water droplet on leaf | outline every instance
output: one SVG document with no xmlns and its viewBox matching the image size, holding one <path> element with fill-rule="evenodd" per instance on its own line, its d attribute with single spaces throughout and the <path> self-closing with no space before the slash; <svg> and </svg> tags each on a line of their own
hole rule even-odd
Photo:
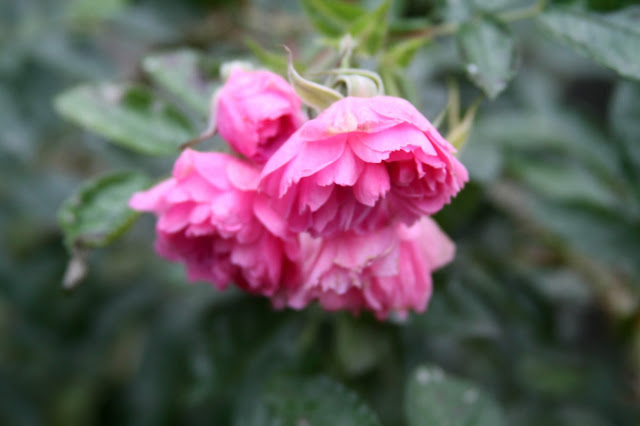
<svg viewBox="0 0 640 426">
<path fill-rule="evenodd" d="M 463 401 L 468 404 L 472 404 L 476 402 L 478 398 L 478 391 L 475 389 L 469 389 L 463 393 Z"/>
</svg>

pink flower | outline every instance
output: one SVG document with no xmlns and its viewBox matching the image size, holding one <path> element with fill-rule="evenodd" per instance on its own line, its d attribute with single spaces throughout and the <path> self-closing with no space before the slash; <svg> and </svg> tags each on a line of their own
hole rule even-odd
<svg viewBox="0 0 640 426">
<path fill-rule="evenodd" d="M 291 292 L 288 301 L 288 305 L 299 310 L 315 299 L 327 310 L 347 309 L 356 312 L 363 310 L 372 310 L 379 319 L 385 319 L 392 311 L 404 316 L 409 309 L 424 312 L 432 290 L 431 272 L 453 260 L 455 245 L 439 228 L 431 218 L 424 217 L 412 226 L 397 224 L 385 227 L 374 232 L 362 235 L 349 232 L 330 238 L 314 238 L 307 234 L 301 234 L 302 283 L 300 287 Z"/>
<path fill-rule="evenodd" d="M 172 176 L 149 190 L 134 194 L 129 204 L 135 210 L 152 212 L 158 215 L 156 249 L 160 255 L 170 260 L 185 263 L 189 280 L 203 280 L 211 282 L 219 289 L 224 289 L 232 282 L 250 292 L 271 296 L 288 285 L 295 285 L 292 262 L 297 255 L 297 239 L 287 232 L 285 225 L 269 208 L 265 199 L 255 191 L 259 176 L 259 169 L 255 166 L 224 154 L 185 150 L 175 163 Z M 283 280 L 283 268 L 288 268 L 289 281 Z"/>
<path fill-rule="evenodd" d="M 411 224 L 421 216 L 436 213 L 459 192 L 468 178 L 467 170 L 454 156 L 455 149 L 439 134 L 435 127 L 406 100 L 387 96 L 368 98 L 348 97 L 334 103 L 314 119 L 308 121 L 289 138 L 271 157 L 262 171 L 260 187 L 275 199 L 274 207 L 287 219 L 292 231 L 308 231 L 315 236 L 326 236 L 349 230 L 368 232 L 395 220 Z"/>
<path fill-rule="evenodd" d="M 259 163 L 264 163 L 271 155 L 305 120 L 301 109 L 301 102 L 294 90 L 283 78 L 269 71 L 247 71 L 235 68 L 224 85 L 217 94 L 216 111 L 217 128 L 220 134 L 231 146 L 234 150 Z"/>
</svg>

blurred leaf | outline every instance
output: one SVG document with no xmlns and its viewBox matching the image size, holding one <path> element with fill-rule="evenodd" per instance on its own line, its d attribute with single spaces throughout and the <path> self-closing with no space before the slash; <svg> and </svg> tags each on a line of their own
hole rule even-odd
<svg viewBox="0 0 640 426">
<path fill-rule="evenodd" d="M 287 68 L 288 62 L 286 54 L 283 49 L 281 54 L 274 53 L 263 48 L 253 40 L 246 38 L 245 43 L 246 45 L 262 64 L 271 70 L 281 75 L 286 76 L 287 74 Z M 297 64 L 296 62 L 296 68 L 303 69 Z"/>
<path fill-rule="evenodd" d="M 471 141 L 460 151 L 459 156 L 460 161 L 467 167 L 471 180 L 476 180 L 483 183 L 489 183 L 500 176 L 503 166 L 503 157 L 499 146 L 492 140 L 485 138 L 473 138 L 473 129 L 470 134 Z"/>
<path fill-rule="evenodd" d="M 590 9 L 600 11 L 609 11 L 618 9 L 622 8 L 626 6 L 630 6 L 635 0 L 587 0 L 587 7 Z"/>
<path fill-rule="evenodd" d="M 41 411 L 40 413 L 33 401 L 24 394 L 25 393 L 12 378 L 8 371 L 4 369 L 0 371 L 0 394 L 3 398 L 0 398 L 0 420 L 2 424 L 11 425 L 29 425 L 34 426 L 44 424 Z"/>
<path fill-rule="evenodd" d="M 98 22 L 110 18 L 123 11 L 128 4 L 130 0 L 102 0 L 98 2 L 91 0 L 70 0 L 65 6 L 65 11 L 69 18 L 79 24 L 86 25 L 87 23 Z"/>
<path fill-rule="evenodd" d="M 0 126 L 3 130 L 2 144 L 0 144 L 0 152 L 7 156 L 9 155 L 24 159 L 34 155 L 33 138 L 33 134 L 35 130 L 31 121 L 22 116 L 15 106 L 12 93 L 0 86 Z"/>
<path fill-rule="evenodd" d="M 430 42 L 431 38 L 429 37 L 418 37 L 416 38 L 412 38 L 400 41 L 390 47 L 383 53 L 383 57 L 381 61 L 385 67 L 389 67 L 394 66 L 404 68 L 408 66 L 411 62 L 420 48 Z"/>
<path fill-rule="evenodd" d="M 74 195 L 63 203 L 59 212 L 59 222 L 65 234 L 65 242 L 69 250 L 75 246 L 88 247 L 100 247 L 108 244 L 123 233 L 133 222 L 138 214 L 128 207 L 128 200 L 134 192 L 142 190 L 149 186 L 151 180 L 144 175 L 134 172 L 123 172 L 108 175 L 90 182 L 84 186 Z"/>
<path fill-rule="evenodd" d="M 486 275 L 477 265 L 469 265 L 467 258 L 459 258 L 455 260 L 454 268 L 458 265 L 463 265 L 468 271 L 467 282 L 460 278 L 451 279 L 446 286 L 439 288 L 436 296 L 430 301 L 427 314 L 414 317 L 411 326 L 418 330 L 427 332 L 427 340 L 441 338 L 454 340 L 473 339 L 482 339 L 497 341 L 504 332 L 503 327 L 483 292 L 487 280 Z M 486 278 L 481 281 L 478 277 Z"/>
<path fill-rule="evenodd" d="M 209 113 L 209 102 L 214 92 L 215 86 L 212 82 L 210 76 L 205 76 L 202 67 L 203 58 L 197 52 L 190 50 L 179 50 L 174 52 L 146 57 L 143 61 L 143 68 L 155 82 L 200 115 L 206 117 Z"/>
<path fill-rule="evenodd" d="M 273 312 L 267 312 L 261 325 L 255 324 L 257 318 L 237 319 L 228 323 L 226 334 L 230 335 L 229 341 L 242 340 L 245 346 L 238 351 L 228 351 L 229 360 L 223 360 L 225 367 L 237 362 L 237 353 L 242 353 L 248 356 L 243 372 L 241 381 L 242 385 L 239 395 L 234 395 L 234 411 L 233 426 L 261 426 L 270 423 L 271 416 L 263 398 L 266 387 L 270 380 L 285 371 L 290 371 L 300 364 L 301 354 L 299 342 L 302 328 L 305 322 L 295 317 L 290 318 L 277 328 L 265 330 L 265 326 L 273 322 Z M 252 329 L 258 329 L 257 335 L 237 337 L 238 333 L 236 324 L 244 325 L 246 331 L 252 332 Z"/>
<path fill-rule="evenodd" d="M 485 19 L 472 21 L 463 25 L 458 34 L 458 43 L 461 55 L 465 63 L 465 68 L 469 78 L 485 92 L 489 98 L 493 99 L 506 88 L 508 83 L 515 75 L 517 62 L 516 57 L 515 41 L 506 28 L 495 22 Z"/>
<path fill-rule="evenodd" d="M 316 29 L 321 33 L 327 36 L 338 37 L 344 35 L 353 23 L 367 12 L 357 5 L 338 0 L 302 0 L 301 3 L 307 15 Z"/>
<path fill-rule="evenodd" d="M 87 52 L 88 47 L 85 42 L 84 44 L 68 34 L 51 32 L 39 39 L 34 45 L 32 49 L 33 53 L 43 64 L 62 73 L 79 78 L 94 80 L 98 78 L 104 78 L 112 74 L 114 71 L 108 61 L 105 57 Z"/>
<path fill-rule="evenodd" d="M 511 150 L 534 151 L 546 150 L 546 152 L 563 153 L 580 160 L 599 174 L 605 174 L 608 180 L 615 181 L 619 172 L 617 153 L 607 139 L 582 118 L 568 111 L 559 111 L 555 110 L 543 112 L 504 110 L 500 110 L 493 114 L 482 117 L 474 128 L 470 144 L 476 143 L 476 139 L 485 139 L 501 145 L 505 149 Z"/>
<path fill-rule="evenodd" d="M 490 14 L 504 9 L 509 6 L 520 4 L 523 1 L 515 0 L 441 0 L 437 2 L 440 8 L 439 14 L 444 22 L 460 22 L 469 20 L 476 14 L 485 13 Z"/>
<path fill-rule="evenodd" d="M 624 147 L 623 154 L 623 161 L 627 164 L 628 171 L 635 183 L 636 187 L 640 187 L 640 84 L 629 82 L 620 82 L 617 87 L 614 94 L 611 107 L 610 118 L 611 126 L 614 133 Z"/>
<path fill-rule="evenodd" d="M 362 47 L 367 54 L 374 55 L 380 50 L 384 41 L 388 27 L 388 12 L 391 0 L 383 0 L 380 6 L 373 11 L 362 16 L 349 28 L 349 32 L 357 41 L 357 46 Z"/>
<path fill-rule="evenodd" d="M 544 162 L 521 159 L 510 159 L 512 172 L 540 194 L 540 195 L 563 201 L 580 201 L 592 203 L 593 205 L 611 208 L 615 207 L 617 203 L 615 196 L 610 189 L 600 180 L 584 168 L 571 161 Z"/>
<path fill-rule="evenodd" d="M 406 391 L 406 413 L 409 426 L 499 426 L 505 424 L 502 412 L 494 400 L 486 393 L 469 382 L 447 376 L 440 368 L 421 366 L 414 371 L 409 380 Z"/>
<path fill-rule="evenodd" d="M 616 71 L 623 76 L 640 80 L 640 56 L 637 51 L 640 44 L 640 27 L 633 28 L 613 20 L 606 20 L 607 16 L 559 8 L 550 8 L 538 18 L 544 29 L 557 39 L 567 44 L 575 50 L 599 63 Z"/>
<path fill-rule="evenodd" d="M 58 96 L 55 101 L 56 108 L 64 117 L 105 137 L 115 143 L 143 154 L 152 155 L 176 155 L 180 145 L 194 136 L 189 122 L 175 107 L 156 97 L 149 91 L 141 87 L 104 84 L 97 86 L 82 86 L 71 89 Z"/>
<path fill-rule="evenodd" d="M 362 318 L 354 318 L 350 315 L 342 315 L 337 319 L 336 328 L 336 356 L 342 367 L 349 375 L 358 375 L 367 372 L 377 365 L 381 360 L 385 356 L 390 352 L 390 342 L 379 324 L 365 322 Z"/>
<path fill-rule="evenodd" d="M 299 426 L 303 425 L 324 426 L 375 426 L 380 424 L 374 412 L 356 395 L 339 384 L 325 377 L 306 379 L 281 377 L 274 379 L 268 388 L 265 398 L 266 405 L 271 414 L 271 424 L 277 424 L 283 426 Z"/>
<path fill-rule="evenodd" d="M 560 398 L 566 396 L 572 392 L 582 389 L 589 383 L 588 370 L 575 359 L 558 359 L 546 354 L 534 353 L 536 354 L 527 354 L 517 361 L 516 374 L 518 379 L 522 381 L 523 385 L 537 390 L 537 391 Z"/>
<path fill-rule="evenodd" d="M 623 9 L 603 15 L 602 16 L 608 21 L 616 25 L 624 27 L 632 31 L 637 32 L 639 31 L 638 25 L 640 21 L 640 5 L 631 5 L 631 2 L 629 2 L 629 6 Z"/>
<path fill-rule="evenodd" d="M 636 274 L 640 267 L 640 230 L 636 223 L 612 212 L 603 212 L 582 208 L 537 200 L 532 204 L 531 211 L 539 221 L 576 249 L 590 256 L 620 268 L 630 274 Z"/>
<path fill-rule="evenodd" d="M 410 101 L 413 105 L 418 106 L 419 102 L 418 101 L 416 89 L 412 82 L 401 69 L 393 67 L 387 67 L 383 66 L 377 70 L 384 84 L 385 94 L 392 96 L 401 97 Z"/>
<path fill-rule="evenodd" d="M 626 212 L 591 208 L 575 203 L 565 203 L 547 199 L 522 189 L 496 187 L 492 189 L 492 197 L 501 204 L 509 206 L 518 215 L 524 215 L 531 220 L 545 228 L 558 238 L 557 242 L 563 246 L 567 247 L 622 270 L 631 275 L 636 274 L 640 266 L 640 230 L 632 218 L 625 217 Z"/>
</svg>

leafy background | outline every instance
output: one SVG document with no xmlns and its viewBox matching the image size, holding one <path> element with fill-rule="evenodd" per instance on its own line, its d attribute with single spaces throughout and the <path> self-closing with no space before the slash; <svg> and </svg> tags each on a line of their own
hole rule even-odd
<svg viewBox="0 0 640 426">
<path fill-rule="evenodd" d="M 640 417 L 640 51 L 640 9 L 629 1 L 601 0 L 539 3 L 513 0 L 476 0 L 316 1 L 10 0 L 0 3 L 0 293 L 0 424 L 7 425 L 435 425 L 635 425 Z M 442 128 L 464 145 L 460 157 L 470 170 L 472 183 L 436 218 L 459 245 L 456 262 L 435 275 L 435 291 L 427 313 L 381 324 L 368 315 L 328 314 L 318 309 L 274 312 L 265 300 L 230 291 L 219 294 L 206 285 L 186 285 L 181 269 L 157 259 L 152 250 L 153 220 L 121 209 L 129 193 L 168 173 L 177 146 L 205 128 L 209 93 L 216 87 L 219 65 L 228 59 L 256 57 L 277 71 L 285 64 L 278 44 L 290 45 L 302 67 L 312 68 L 346 31 L 361 39 L 360 60 L 379 71 L 389 92 L 410 98 L 432 121 L 446 108 Z M 63 290 L 62 283 L 69 257 L 64 245 L 73 253 L 76 273 L 88 266 L 88 277 L 74 289 Z M 475 99 L 483 99 L 473 121 Z M 203 148 L 220 149 L 219 140 Z M 135 221 L 128 234 L 114 239 Z M 310 22 L 322 38 L 310 33 Z"/>
</svg>

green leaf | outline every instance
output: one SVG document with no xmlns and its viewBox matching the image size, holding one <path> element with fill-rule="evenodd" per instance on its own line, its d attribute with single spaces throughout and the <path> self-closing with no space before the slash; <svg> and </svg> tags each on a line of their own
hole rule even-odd
<svg viewBox="0 0 640 426">
<path fill-rule="evenodd" d="M 391 351 L 391 343 L 380 324 L 367 322 L 361 318 L 355 318 L 350 315 L 342 315 L 338 317 L 336 325 L 336 357 L 343 369 L 350 375 L 359 375 L 369 371 L 383 360 Z"/>
<path fill-rule="evenodd" d="M 629 6 L 623 9 L 603 15 L 606 19 L 608 21 L 618 26 L 624 27 L 632 31 L 636 32 L 640 32 L 640 30 L 638 27 L 638 22 L 640 19 L 640 5 L 636 5 L 632 6 Z"/>
<path fill-rule="evenodd" d="M 287 58 L 284 54 L 277 54 L 265 49 L 256 42 L 250 38 L 246 38 L 245 43 L 247 46 L 262 64 L 282 74 L 286 74 L 287 62 Z"/>
<path fill-rule="evenodd" d="M 412 38 L 401 41 L 392 46 L 385 52 L 381 62 L 387 67 L 392 66 L 396 66 L 406 68 L 411 62 L 420 48 L 427 44 L 432 38 L 424 36 L 422 37 Z"/>
<path fill-rule="evenodd" d="M 407 385 L 405 409 L 409 426 L 497 426 L 504 425 L 505 421 L 501 410 L 494 400 L 486 393 L 467 381 L 449 377 L 439 367 L 431 367 L 421 366 L 414 371 Z"/>
<path fill-rule="evenodd" d="M 516 6 L 523 2 L 518 0 L 441 0 L 435 3 L 438 10 L 437 15 L 445 22 L 463 22 L 472 19 L 474 15 L 481 14 L 494 14 L 510 6 Z"/>
<path fill-rule="evenodd" d="M 128 6 L 129 0 L 104 0 L 97 2 L 90 0 L 71 0 L 65 6 L 65 12 L 71 20 L 78 24 L 85 25 L 89 22 L 98 22 L 115 16 L 123 11 Z"/>
<path fill-rule="evenodd" d="M 412 82 L 401 69 L 390 67 L 388 68 L 383 66 L 377 69 L 382 80 L 386 94 L 392 96 L 401 97 L 410 101 L 414 106 L 419 107 L 418 91 Z"/>
<path fill-rule="evenodd" d="M 105 246 L 126 231 L 136 218 L 138 214 L 128 207 L 128 200 L 134 192 L 142 190 L 149 186 L 150 180 L 147 176 L 134 172 L 122 172 L 107 175 L 92 181 L 85 185 L 75 194 L 64 202 L 59 211 L 58 217 L 59 223 L 65 234 L 65 244 L 69 250 L 75 247 L 92 248 Z"/>
<path fill-rule="evenodd" d="M 537 161 L 531 161 L 531 156 L 527 155 L 524 159 L 510 159 L 510 165 L 512 173 L 541 195 L 555 200 L 569 202 L 586 202 L 596 206 L 611 208 L 615 207 L 618 203 L 615 195 L 610 188 L 587 168 L 570 159 L 566 159 L 545 163 Z"/>
<path fill-rule="evenodd" d="M 180 145 L 195 135 L 188 120 L 176 108 L 164 101 L 155 97 L 151 92 L 141 87 L 104 84 L 96 86 L 80 86 L 65 92 L 56 98 L 55 105 L 58 112 L 66 118 L 77 124 L 95 132 L 117 144 L 143 154 L 152 155 L 176 155 Z"/>
<path fill-rule="evenodd" d="M 634 220 L 625 217 L 624 212 L 611 210 L 606 211 L 547 200 L 533 194 L 529 194 L 518 201 L 534 220 L 557 236 L 570 247 L 588 256 L 626 271 L 631 276 L 637 275 L 640 265 L 640 230 Z"/>
<path fill-rule="evenodd" d="M 624 162 L 629 172 L 635 179 L 636 185 L 640 186 L 640 84 L 629 82 L 621 82 L 616 89 L 613 98 L 611 110 L 610 121 L 613 132 L 619 140 L 623 147 L 624 153 Z"/>
<path fill-rule="evenodd" d="M 338 0 L 302 0 L 301 3 L 307 15 L 316 29 L 321 33 L 327 36 L 334 37 L 339 37 L 345 34 L 354 21 L 362 17 L 367 12 L 359 6 Z"/>
<path fill-rule="evenodd" d="M 640 80 L 640 56 L 637 49 L 640 44 L 640 30 L 636 25 L 635 30 L 630 26 L 621 22 L 619 12 L 616 19 L 607 19 L 606 15 L 602 15 L 558 8 L 551 8 L 539 17 L 539 21 L 546 31 L 560 41 L 568 45 L 578 52 L 592 59 L 597 62 L 614 70 L 623 76 Z"/>
<path fill-rule="evenodd" d="M 461 55 L 465 64 L 466 71 L 470 79 L 486 93 L 489 98 L 493 99 L 506 88 L 508 83 L 513 77 L 516 71 L 517 57 L 514 39 L 505 27 L 495 22 L 485 19 L 465 23 L 458 33 L 457 40 Z"/>
<path fill-rule="evenodd" d="M 526 386 L 534 389 L 542 394 L 558 398 L 566 397 L 574 392 L 587 386 L 589 378 L 584 367 L 578 364 L 576 365 L 575 360 L 557 359 L 551 354 L 537 353 L 533 354 L 526 354 L 516 361 L 516 368 L 515 377 L 523 382 Z"/>
<path fill-rule="evenodd" d="M 286 76 L 287 74 L 287 69 L 288 61 L 284 49 L 281 54 L 274 53 L 263 48 L 256 42 L 254 40 L 247 38 L 245 44 L 262 64 L 273 71 L 281 75 Z M 304 69 L 300 64 L 296 63 L 296 67 L 300 69 Z"/>
<path fill-rule="evenodd" d="M 342 385 L 324 377 L 320 377 L 308 379 L 279 377 L 271 382 L 266 392 L 265 399 L 266 406 L 271 415 L 271 424 L 277 424 L 283 426 L 298 426 L 302 425 L 325 426 L 370 426 L 381 425 L 376 415 L 371 410 L 357 395 L 343 387 Z"/>
<path fill-rule="evenodd" d="M 607 180 L 616 181 L 619 170 L 617 156 L 612 144 L 608 144 L 606 137 L 596 130 L 592 124 L 570 112 L 565 110 L 555 110 L 543 112 L 508 110 L 502 109 L 493 114 L 484 116 L 474 128 L 470 145 L 482 140 L 491 142 L 509 150 L 536 151 L 544 149 L 553 152 L 555 156 L 562 154 L 577 159 L 598 173 L 606 176 Z"/>
<path fill-rule="evenodd" d="M 179 50 L 174 52 L 146 57 L 143 61 L 143 68 L 157 84 L 197 113 L 205 117 L 209 114 L 209 107 L 210 99 L 215 89 L 215 85 L 211 77 L 202 71 L 202 63 L 204 58 L 196 52 L 191 50 Z"/>
<path fill-rule="evenodd" d="M 390 4 L 390 0 L 384 0 L 380 6 L 373 11 L 362 16 L 350 27 L 349 32 L 357 41 L 357 46 L 361 48 L 369 55 L 375 55 L 381 48 L 387 32 L 388 26 L 388 21 L 387 17 Z"/>
</svg>

